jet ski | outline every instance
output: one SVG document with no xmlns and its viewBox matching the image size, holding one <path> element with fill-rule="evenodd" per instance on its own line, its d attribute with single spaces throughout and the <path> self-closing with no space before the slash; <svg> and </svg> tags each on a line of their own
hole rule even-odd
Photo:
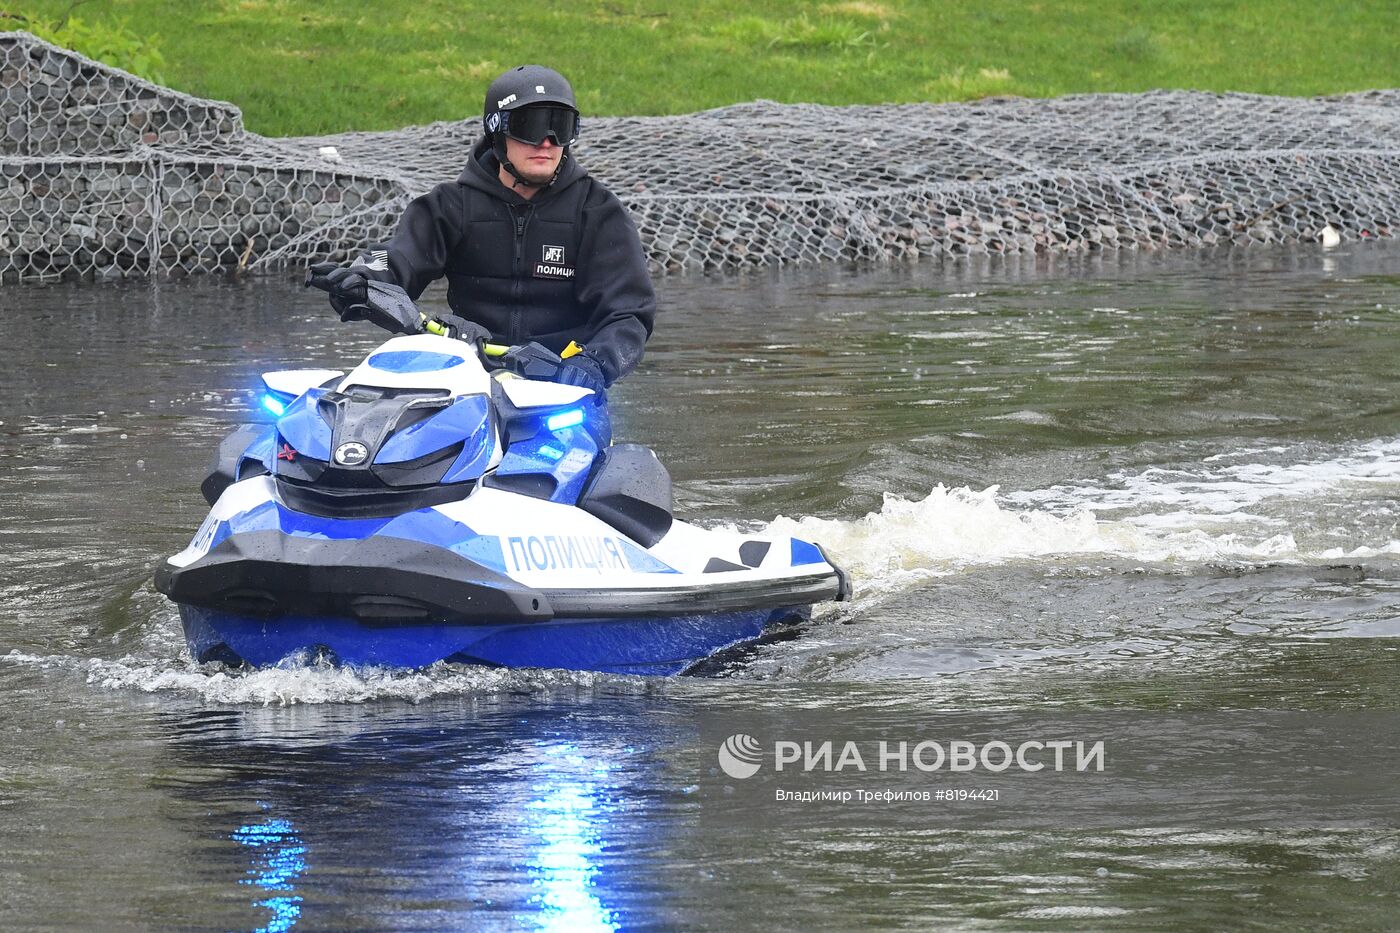
<svg viewBox="0 0 1400 933">
<path fill-rule="evenodd" d="M 588 389 L 522 377 L 497 366 L 502 350 L 423 331 L 425 319 L 401 289 L 372 282 L 366 318 L 397 333 L 350 371 L 298 370 L 265 373 L 263 403 L 275 420 L 241 426 L 224 439 L 201 491 L 212 508 L 188 546 L 158 567 L 154 584 L 177 605 L 189 648 L 196 661 L 260 667 L 321 657 L 339 664 L 418 668 L 440 662 L 663 675 L 682 672 L 716 652 L 757 638 L 781 622 L 807 619 L 814 603 L 849 598 L 850 580 L 818 544 L 793 537 L 702 528 L 674 517 L 670 474 L 649 448 L 613 442 L 605 400 Z"/>
</svg>

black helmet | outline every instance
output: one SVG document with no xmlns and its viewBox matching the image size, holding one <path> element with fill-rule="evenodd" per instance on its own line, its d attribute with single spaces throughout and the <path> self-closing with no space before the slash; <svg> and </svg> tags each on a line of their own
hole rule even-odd
<svg viewBox="0 0 1400 933">
<path fill-rule="evenodd" d="M 492 114 L 505 113 L 538 104 L 550 104 L 561 105 L 577 114 L 578 110 L 573 91 L 568 81 L 557 72 L 539 65 L 522 65 L 508 71 L 496 78 L 487 90 L 483 111 L 485 130 L 488 135 L 495 135 L 500 126 L 492 126 Z"/>
<path fill-rule="evenodd" d="M 509 136 L 537 146 L 547 137 L 566 150 L 578 139 L 579 115 L 573 91 L 568 81 L 557 72 L 539 65 L 521 65 L 502 74 L 488 87 L 483 110 L 483 128 L 499 160 L 518 181 L 526 184 L 506 158 L 505 138 Z"/>
</svg>

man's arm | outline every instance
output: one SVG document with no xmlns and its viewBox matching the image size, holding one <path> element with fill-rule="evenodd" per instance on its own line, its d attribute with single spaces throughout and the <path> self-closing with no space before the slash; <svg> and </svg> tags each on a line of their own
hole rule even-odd
<svg viewBox="0 0 1400 933">
<path fill-rule="evenodd" d="M 644 254 L 635 226 L 618 199 L 600 185 L 596 185 L 584 207 L 579 274 L 575 281 L 576 296 L 581 306 L 589 312 L 587 328 L 591 334 L 585 342 L 588 354 L 598 362 L 609 385 L 634 369 L 642 357 L 646 341 L 652 332 L 656 306 L 655 297 Z"/>
<path fill-rule="evenodd" d="M 393 236 L 387 243 L 372 246 L 352 265 L 352 270 L 374 279 L 399 285 L 416 301 L 429 284 L 444 274 L 449 256 L 461 237 L 463 212 L 460 188 L 456 183 L 444 183 L 412 201 L 402 216 Z"/>
</svg>

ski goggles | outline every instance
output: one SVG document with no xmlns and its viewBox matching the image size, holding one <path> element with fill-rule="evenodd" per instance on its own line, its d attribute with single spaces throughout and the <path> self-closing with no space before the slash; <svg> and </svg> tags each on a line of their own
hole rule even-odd
<svg viewBox="0 0 1400 933">
<path fill-rule="evenodd" d="M 502 113 L 501 131 L 510 137 L 530 145 L 540 146 L 546 138 L 552 138 L 556 145 L 563 147 L 572 146 L 578 138 L 580 125 L 579 116 L 575 111 L 566 107 L 540 104 Z"/>
</svg>

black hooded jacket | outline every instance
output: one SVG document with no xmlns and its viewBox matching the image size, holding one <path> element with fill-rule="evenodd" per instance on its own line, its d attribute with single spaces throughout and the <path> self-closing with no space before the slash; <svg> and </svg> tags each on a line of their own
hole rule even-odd
<svg viewBox="0 0 1400 933">
<path fill-rule="evenodd" d="M 636 229 L 618 199 L 566 153 L 555 181 L 527 200 L 499 182 L 499 161 L 484 138 L 474 149 L 465 170 L 455 182 L 442 183 L 409 204 L 390 242 L 374 248 L 381 251 L 369 265 L 369 275 L 401 285 L 415 301 L 431 281 L 446 275 L 449 303 L 455 313 L 489 328 L 495 340 L 513 345 L 535 339 L 558 354 L 574 340 L 599 364 L 609 385 L 637 366 L 654 323 L 655 297 Z"/>
</svg>

